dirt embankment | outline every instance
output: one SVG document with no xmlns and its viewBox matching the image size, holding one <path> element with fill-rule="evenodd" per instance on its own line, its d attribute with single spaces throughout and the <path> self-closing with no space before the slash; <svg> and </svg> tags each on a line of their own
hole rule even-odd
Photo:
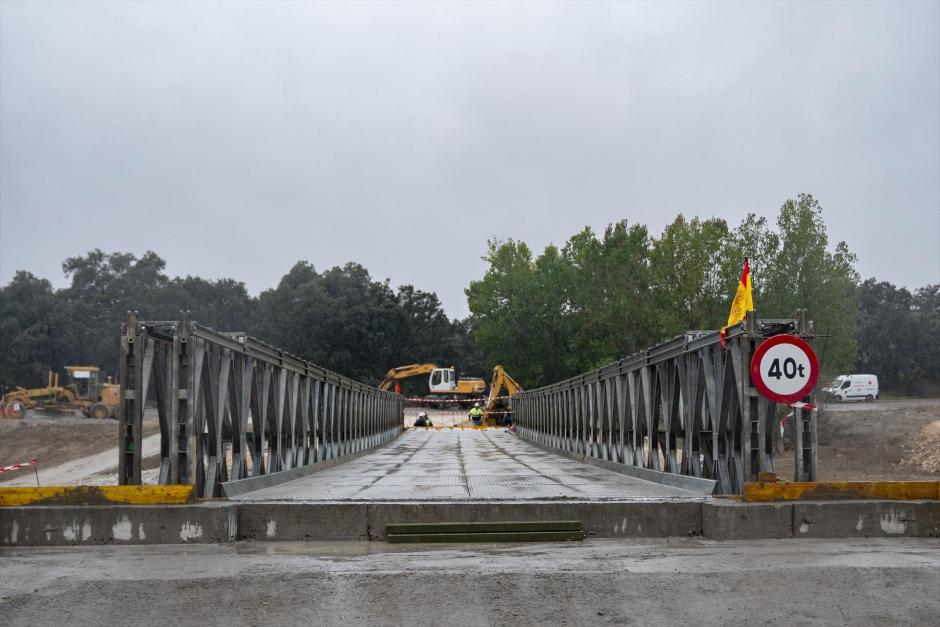
<svg viewBox="0 0 940 627">
<path fill-rule="evenodd" d="M 919 472 L 923 471 L 940 474 L 940 419 L 931 422 L 923 428 L 918 436 L 912 439 L 911 445 L 901 463 Z"/>
<path fill-rule="evenodd" d="M 940 480 L 940 399 L 908 399 L 904 400 L 884 400 L 871 403 L 851 403 L 827 404 L 821 408 L 818 433 L 819 455 L 819 479 L 824 481 L 877 480 Z M 791 452 L 777 454 L 777 471 L 783 479 L 791 479 L 793 466 Z"/>
<path fill-rule="evenodd" d="M 50 416 L 30 411 L 25 418 L 16 420 L 0 419 L 0 465 L 8 465 L 38 459 L 41 468 L 50 468 L 63 463 L 83 458 L 118 446 L 118 423 L 112 419 L 90 419 L 77 414 L 70 416 Z M 155 419 L 149 418 L 144 421 L 143 436 L 159 432 L 159 424 Z M 0 483 L 10 480 L 26 471 L 19 471 L 0 474 Z"/>
</svg>

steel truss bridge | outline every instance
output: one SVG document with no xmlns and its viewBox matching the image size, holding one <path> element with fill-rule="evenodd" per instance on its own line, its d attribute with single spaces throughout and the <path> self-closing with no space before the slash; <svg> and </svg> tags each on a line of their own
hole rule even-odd
<svg viewBox="0 0 940 627">
<path fill-rule="evenodd" d="M 129 313 L 122 335 L 119 483 L 141 484 L 143 423 L 148 400 L 155 404 L 160 426 L 159 484 L 194 484 L 196 496 L 209 497 L 277 489 L 272 498 L 330 498 L 367 499 L 382 493 L 391 498 L 513 498 L 513 488 L 502 483 L 507 476 L 516 477 L 515 486 L 543 486 L 534 498 L 582 498 L 657 494 L 648 490 L 652 484 L 664 486 L 660 497 L 670 498 L 676 488 L 736 495 L 761 473 L 775 471 L 774 431 L 779 428 L 775 404 L 758 395 L 749 375 L 750 357 L 763 340 L 785 331 L 814 342 L 814 325 L 800 309 L 793 319 L 760 320 L 752 315 L 728 330 L 723 348 L 717 331 L 690 332 L 590 372 L 512 397 L 517 436 L 501 433 L 513 443 L 477 431 L 463 436 L 409 433 L 404 439 L 404 398 L 331 372 L 244 334 L 219 332 L 199 324 L 184 313 L 177 321 L 144 321 Z M 787 426 L 793 447 L 793 480 L 817 480 L 816 413 L 808 409 L 794 409 Z"/>
</svg>

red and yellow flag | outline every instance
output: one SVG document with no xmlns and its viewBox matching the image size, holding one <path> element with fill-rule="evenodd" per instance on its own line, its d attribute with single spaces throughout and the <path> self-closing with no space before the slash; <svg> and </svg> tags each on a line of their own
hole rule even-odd
<svg viewBox="0 0 940 627">
<path fill-rule="evenodd" d="M 752 282 L 749 267 L 749 259 L 745 257 L 743 270 L 736 291 L 732 304 L 727 324 L 720 332 L 720 343 L 724 347 L 726 329 L 731 326 L 738 323 L 746 317 L 746 312 L 754 310 L 752 291 Z"/>
</svg>

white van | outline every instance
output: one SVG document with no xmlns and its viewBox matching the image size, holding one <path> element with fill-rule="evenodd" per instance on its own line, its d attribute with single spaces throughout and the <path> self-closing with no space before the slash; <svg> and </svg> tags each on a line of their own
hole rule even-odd
<svg viewBox="0 0 940 627">
<path fill-rule="evenodd" d="M 873 401 L 879 397 L 879 386 L 877 376 L 869 374 L 853 374 L 849 375 L 839 375 L 829 386 L 822 390 L 831 395 L 838 401 L 856 400 Z"/>
</svg>

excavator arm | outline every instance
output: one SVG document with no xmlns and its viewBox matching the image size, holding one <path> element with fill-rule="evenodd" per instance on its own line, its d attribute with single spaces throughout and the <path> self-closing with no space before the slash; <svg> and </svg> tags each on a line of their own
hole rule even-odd
<svg viewBox="0 0 940 627">
<path fill-rule="evenodd" d="M 505 371 L 501 365 L 497 364 L 493 370 L 493 376 L 488 397 L 484 411 L 484 419 L 488 421 L 497 420 L 496 412 L 501 391 L 505 388 L 506 396 L 511 396 L 523 390 L 522 386 L 517 382 Z"/>
<path fill-rule="evenodd" d="M 396 381 L 403 379 L 430 373 L 439 366 L 435 364 L 429 363 L 424 363 L 420 364 L 413 364 L 390 369 L 377 387 L 381 390 L 389 390 Z"/>
</svg>

